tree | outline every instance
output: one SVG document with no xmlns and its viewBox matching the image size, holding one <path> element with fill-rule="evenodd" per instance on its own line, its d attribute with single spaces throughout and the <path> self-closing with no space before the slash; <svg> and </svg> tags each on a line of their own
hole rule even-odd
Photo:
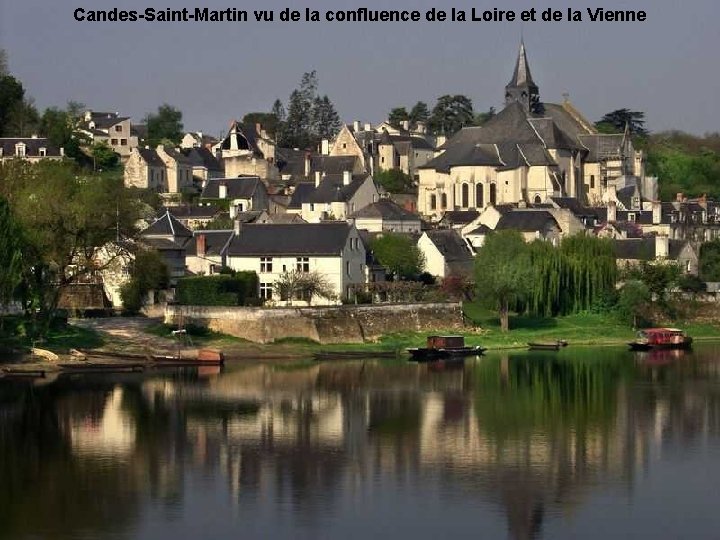
<svg viewBox="0 0 720 540">
<path fill-rule="evenodd" d="M 394 277 L 404 279 L 413 278 L 422 272 L 425 265 L 425 260 L 423 254 L 409 236 L 395 233 L 386 233 L 375 238 L 371 243 L 371 249 L 375 257 L 381 265 L 385 267 Z"/>
<path fill-rule="evenodd" d="M 387 191 L 391 193 L 407 193 L 413 189 L 413 179 L 408 175 L 399 169 L 389 169 L 375 174 L 374 177 L 375 181 Z"/>
<path fill-rule="evenodd" d="M 647 137 L 648 133 L 644 126 L 645 122 L 644 118 L 645 116 L 644 112 L 636 111 L 632 111 L 626 108 L 622 108 L 608 113 L 603 116 L 600 121 L 596 123 L 596 128 L 602 133 L 622 133 L 627 126 L 631 134 L 643 137 Z"/>
<path fill-rule="evenodd" d="M 512 230 L 494 232 L 489 235 L 476 256 L 475 271 L 478 299 L 488 305 L 494 305 L 498 311 L 501 324 L 501 330 L 506 333 L 509 329 L 509 311 L 511 307 L 521 300 L 528 291 L 532 276 L 532 271 L 530 263 L 530 251 L 519 232 Z"/>
<path fill-rule="evenodd" d="M 133 199 L 123 185 L 122 178 L 105 176 L 85 176 L 70 162 L 44 161 L 31 165 L 23 161 L 13 161 L 0 165 L 0 195 L 6 198 L 24 232 L 23 277 L 19 290 L 23 306 L 32 324 L 32 333 L 43 336 L 56 310 L 61 291 L 71 285 L 103 268 L 98 256 L 101 249 L 119 233 L 124 237 L 133 237 L 139 212 L 139 202 Z"/>
<path fill-rule="evenodd" d="M 182 138 L 183 134 L 182 112 L 178 109 L 166 103 L 160 106 L 155 114 L 148 114 L 143 121 L 147 124 L 148 140 L 148 144 L 153 147 L 166 141 L 174 145 L 179 143 Z"/>
<path fill-rule="evenodd" d="M 22 279 L 23 267 L 23 233 L 6 199 L 0 197 L 0 228 L 3 232 L 0 236 L 0 306 L 8 304 L 14 297 L 16 290 Z"/>
<path fill-rule="evenodd" d="M 120 292 L 124 309 L 130 313 L 138 313 L 143 306 L 147 295 L 150 291 L 166 289 L 169 285 L 169 271 L 167 265 L 161 255 L 153 249 L 140 248 L 135 255 L 135 259 L 131 267 L 130 273 L 131 277 L 130 281 L 122 286 Z"/>
<path fill-rule="evenodd" d="M 91 149 L 90 152 L 93 159 L 94 168 L 97 170 L 105 170 L 112 169 L 118 166 L 119 162 L 119 157 L 106 142 L 100 142 L 94 144 Z"/>
<path fill-rule="evenodd" d="M 666 294 L 671 288 L 677 284 L 681 274 L 679 266 L 674 263 L 641 261 L 638 265 L 627 270 L 627 277 L 631 279 L 641 281 L 647 286 L 649 291 L 662 304 L 665 302 Z"/>
<path fill-rule="evenodd" d="M 271 111 L 270 113 L 264 112 L 252 112 L 244 115 L 242 119 L 243 124 L 251 125 L 260 124 L 267 132 L 271 137 L 275 137 L 277 131 L 279 120 Z"/>
<path fill-rule="evenodd" d="M 338 133 L 342 125 L 340 118 L 328 96 L 324 95 L 322 98 L 318 96 L 313 100 L 312 121 L 312 136 L 317 143 L 325 139 L 330 140 Z"/>
<path fill-rule="evenodd" d="M 439 98 L 432 112 L 429 123 L 432 132 L 438 134 L 451 135 L 458 131 L 463 127 L 473 125 L 474 117 L 472 102 L 469 98 L 463 95 L 444 95 Z"/>
<path fill-rule="evenodd" d="M 79 123 L 82 110 L 85 106 L 79 102 L 69 101 L 65 110 L 53 107 L 45 110 L 40 120 L 40 131 L 41 135 L 47 137 L 51 143 L 64 149 L 67 156 L 76 159 L 82 159 L 81 147 L 90 143 L 89 138 L 85 134 L 81 132 Z"/>
<path fill-rule="evenodd" d="M 32 98 L 26 98 L 21 101 L 16 103 L 10 110 L 7 119 L 8 124 L 5 131 L 13 134 L 18 137 L 27 137 L 37 134 L 40 123 L 40 118 Z"/>
<path fill-rule="evenodd" d="M 276 99 L 272 107 L 270 113 L 276 118 L 276 124 L 274 132 L 274 136 L 277 144 L 282 147 L 286 145 L 286 114 L 285 109 L 282 103 L 279 99 Z"/>
<path fill-rule="evenodd" d="M 388 121 L 391 126 L 397 129 L 401 129 L 404 121 L 409 121 L 410 117 L 405 107 L 396 107 L 390 110 L 388 117 Z"/>
<path fill-rule="evenodd" d="M 700 276 L 703 280 L 713 282 L 720 281 L 720 239 L 716 239 L 712 241 L 704 243 L 700 246 L 699 263 L 699 270 Z"/>
<path fill-rule="evenodd" d="M 646 284 L 638 280 L 631 280 L 626 282 L 620 292 L 618 303 L 618 312 L 623 319 L 632 323 L 633 328 L 638 328 L 638 323 L 648 311 L 651 303 L 651 293 Z"/>
<path fill-rule="evenodd" d="M 423 123 L 427 124 L 430 114 L 428 106 L 425 102 L 418 101 L 412 108 L 409 114 L 409 120 L 412 126 L 416 127 L 419 123 Z"/>
<path fill-rule="evenodd" d="M 11 127 L 9 123 L 12 111 L 16 110 L 23 103 L 25 92 L 22 84 L 16 79 L 9 75 L 0 76 L 0 136 L 5 137 L 15 136 L 11 131 Z"/>
<path fill-rule="evenodd" d="M 8 66 L 7 55 L 6 51 L 4 49 L 0 49 L 0 77 L 3 77 L 9 74 Z"/>
<path fill-rule="evenodd" d="M 478 113 L 475 117 L 475 122 L 473 123 L 477 126 L 481 126 L 491 119 L 496 115 L 496 111 L 494 107 L 491 107 L 485 112 Z"/>
<path fill-rule="evenodd" d="M 331 300 L 336 299 L 336 295 L 333 290 L 332 286 L 325 276 L 317 272 L 302 272 L 295 270 L 289 272 L 285 272 L 277 279 L 273 285 L 273 289 L 280 299 L 290 305 L 293 299 L 305 301 L 311 304 L 314 297 L 319 297 Z"/>
</svg>

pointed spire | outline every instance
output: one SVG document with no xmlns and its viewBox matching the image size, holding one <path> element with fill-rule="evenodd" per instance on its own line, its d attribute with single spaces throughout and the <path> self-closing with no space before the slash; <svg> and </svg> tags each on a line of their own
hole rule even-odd
<svg viewBox="0 0 720 540">
<path fill-rule="evenodd" d="M 521 42 L 519 51 L 513 76 L 508 86 L 513 86 L 517 87 L 522 86 L 534 86 L 535 84 L 532 78 L 529 67 L 524 43 L 524 39 L 521 38 Z"/>
</svg>

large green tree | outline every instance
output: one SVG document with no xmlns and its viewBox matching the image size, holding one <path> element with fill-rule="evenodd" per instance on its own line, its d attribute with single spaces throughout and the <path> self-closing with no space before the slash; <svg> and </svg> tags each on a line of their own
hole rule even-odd
<svg viewBox="0 0 720 540">
<path fill-rule="evenodd" d="M 22 279 L 23 265 L 24 234 L 11 210 L 10 206 L 5 198 L 0 197 L 0 233 L 0 306 L 8 304 L 14 297 L 16 290 Z"/>
<path fill-rule="evenodd" d="M 23 104 L 25 96 L 25 91 L 21 82 L 9 74 L 0 76 L 0 136 L 8 137 L 17 135 L 11 131 L 11 127 L 9 123 L 12 112 Z"/>
<path fill-rule="evenodd" d="M 427 104 L 422 101 L 418 101 L 412 108 L 409 113 L 409 120 L 412 126 L 416 126 L 420 122 L 424 123 L 428 122 L 430 116 L 430 112 Z"/>
<path fill-rule="evenodd" d="M 381 185 L 384 189 L 390 193 L 407 193 L 413 189 L 413 179 L 402 171 L 398 169 L 389 169 L 391 170 L 382 171 L 374 175 L 374 179 L 377 184 Z"/>
<path fill-rule="evenodd" d="M 700 248 L 699 261 L 699 273 L 701 278 L 706 281 L 716 282 L 720 281 L 720 239 L 715 240 L 702 244 Z"/>
<path fill-rule="evenodd" d="M 164 142 L 169 142 L 172 144 L 178 144 L 182 138 L 183 134 L 182 112 L 173 106 L 166 103 L 158 107 L 157 113 L 148 114 L 144 120 L 147 126 L 148 138 L 148 144 L 153 147 Z"/>
<path fill-rule="evenodd" d="M 445 95 L 438 98 L 429 121 L 431 131 L 437 134 L 451 135 L 457 132 L 463 127 L 473 125 L 475 118 L 471 99 L 463 95 Z"/>
<path fill-rule="evenodd" d="M 388 117 L 388 123 L 393 127 L 400 130 L 404 121 L 408 121 L 410 117 L 405 107 L 396 107 L 390 110 Z"/>
<path fill-rule="evenodd" d="M 532 271 L 530 261 L 530 249 L 523 239 L 519 232 L 512 230 L 494 232 L 487 237 L 484 244 L 477 253 L 475 265 L 475 272 L 478 299 L 482 302 L 497 309 L 501 325 L 501 330 L 506 333 L 509 329 L 509 314 L 510 308 L 522 300 L 529 290 L 532 280 Z"/>
<path fill-rule="evenodd" d="M 602 133 L 622 133 L 627 126 L 631 134 L 643 137 L 647 136 L 648 132 L 645 127 L 645 116 L 644 112 L 638 111 L 633 111 L 626 108 L 623 108 L 606 113 L 596 124 L 596 128 Z"/>
<path fill-rule="evenodd" d="M 386 233 L 375 238 L 371 243 L 371 249 L 375 257 L 381 265 L 385 267 L 392 276 L 404 279 L 413 278 L 421 273 L 425 265 L 424 256 L 410 236 L 395 233 Z"/>
<path fill-rule="evenodd" d="M 318 80 L 316 71 L 304 73 L 299 87 L 292 92 L 289 99 L 285 121 L 281 123 L 281 130 L 278 142 L 280 146 L 305 149 L 315 149 L 322 139 L 330 139 L 337 134 L 342 125 L 339 116 L 327 95 L 320 96 L 317 91 L 318 85 Z M 281 105 L 277 100 L 272 109 L 279 115 L 282 111 Z"/>
</svg>

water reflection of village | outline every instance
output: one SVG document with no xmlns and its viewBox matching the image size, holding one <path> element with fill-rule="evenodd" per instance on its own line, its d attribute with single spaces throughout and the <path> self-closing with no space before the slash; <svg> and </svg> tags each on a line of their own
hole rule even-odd
<svg viewBox="0 0 720 540">
<path fill-rule="evenodd" d="M 720 394 L 715 390 L 719 376 L 714 350 L 689 358 L 645 357 L 598 350 L 566 356 L 518 355 L 492 356 L 456 369 L 388 362 L 328 363 L 293 367 L 280 365 L 232 366 L 222 374 L 185 371 L 162 377 L 127 376 L 61 380 L 47 387 L 0 392 L 0 474 L 5 488 L 0 491 L 0 539 L 55 531 L 58 539 L 86 531 L 132 530 L 148 499 L 169 507 L 181 507 L 187 495 L 187 476 L 200 472 L 207 478 L 221 477 L 233 499 L 244 507 L 281 506 L 308 521 L 332 513 L 345 492 L 379 489 L 393 482 L 421 490 L 430 482 L 442 489 L 448 505 L 456 497 L 473 498 L 502 512 L 510 538 L 532 538 L 540 532 L 544 521 L 572 514 L 595 489 L 630 490 L 637 472 L 648 468 L 667 446 L 696 442 L 720 436 Z"/>
</svg>

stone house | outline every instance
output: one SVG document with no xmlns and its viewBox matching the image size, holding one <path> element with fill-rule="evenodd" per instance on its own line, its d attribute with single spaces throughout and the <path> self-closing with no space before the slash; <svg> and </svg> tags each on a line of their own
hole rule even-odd
<svg viewBox="0 0 720 540">
<path fill-rule="evenodd" d="M 201 132 L 188 132 L 183 135 L 180 144 L 181 149 L 202 148 L 211 150 L 213 146 L 217 145 L 219 141 L 214 137 L 208 135 Z"/>
<path fill-rule="evenodd" d="M 177 279 L 186 275 L 186 265 L 185 260 L 186 248 L 193 238 L 193 232 L 179 222 L 168 210 L 157 219 L 147 228 L 140 232 L 141 242 L 155 249 L 160 253 L 168 267 L 171 285 L 176 285 Z"/>
<path fill-rule="evenodd" d="M 168 193 L 167 170 L 165 164 L 155 149 L 137 147 L 132 150 L 124 166 L 124 182 L 126 187 L 135 187 L 143 189 L 149 189 L 159 193 Z"/>
<path fill-rule="evenodd" d="M 660 263 L 675 262 L 684 274 L 698 275 L 699 267 L 699 258 L 697 250 L 691 242 L 682 240 L 673 240 L 660 235 L 640 238 L 625 238 L 613 240 L 618 264 L 620 266 L 630 266 L 638 264 L 642 261 L 656 261 Z"/>
<path fill-rule="evenodd" d="M 260 124 L 250 125 L 234 121 L 231 126 L 225 138 L 219 143 L 213 147 L 213 151 L 219 156 L 226 177 L 236 177 L 242 175 L 252 175 L 260 177 L 266 184 L 279 179 L 279 173 L 276 161 L 276 144 L 267 134 Z"/>
<path fill-rule="evenodd" d="M 197 147 L 180 149 L 182 153 L 188 161 L 192 169 L 192 177 L 194 184 L 202 188 L 209 178 L 220 178 L 224 176 L 221 163 L 207 147 Z"/>
<path fill-rule="evenodd" d="M 455 229 L 436 229 L 426 231 L 422 234 L 417 243 L 418 248 L 422 252 L 425 259 L 425 265 L 424 270 L 439 278 L 443 278 L 453 275 L 470 277 L 473 271 L 474 254 L 467 243 Z"/>
<path fill-rule="evenodd" d="M 227 250 L 227 265 L 235 271 L 255 271 L 259 277 L 259 294 L 263 299 L 281 304 L 288 302 L 294 305 L 308 305 L 307 299 L 298 298 L 280 299 L 272 286 L 285 274 L 294 271 L 304 273 L 316 272 L 326 280 L 336 298 L 330 300 L 316 296 L 312 298 L 312 305 L 340 304 L 343 299 L 351 298 L 355 286 L 365 283 L 366 269 L 366 253 L 364 245 L 356 228 L 346 222 L 330 222 L 324 223 L 274 224 L 236 224 L 236 230 Z"/>
<path fill-rule="evenodd" d="M 128 159 L 132 150 L 138 147 L 138 138 L 132 131 L 132 125 L 129 117 L 122 117 L 116 112 L 108 112 L 86 111 L 83 116 L 81 124 L 81 131 L 90 139 L 92 143 L 105 143 L 110 146 L 114 152 L 118 154 L 123 162 Z"/>
<path fill-rule="evenodd" d="M 157 154 L 165 165 L 167 182 L 167 193 L 179 193 L 187 191 L 193 187 L 193 168 L 191 162 L 177 149 L 159 144 L 156 149 Z"/>
<path fill-rule="evenodd" d="M 288 211 L 292 212 L 297 201 L 295 195 L 305 197 L 299 204 L 301 217 L 307 222 L 312 223 L 328 220 L 344 220 L 357 211 L 379 200 L 379 194 L 371 175 L 361 175 L 353 176 L 350 171 L 345 171 L 341 174 L 330 174 L 323 177 L 316 171 L 314 187 L 310 189 L 307 184 L 298 185 L 292 199 Z"/>
<path fill-rule="evenodd" d="M 219 217 L 223 214 L 223 210 L 219 207 L 215 205 L 184 205 L 180 206 L 175 206 L 167 207 L 166 211 L 170 212 L 174 218 L 190 230 L 194 230 L 203 228 L 207 226 L 209 222 Z"/>
<path fill-rule="evenodd" d="M 226 265 L 227 252 L 230 242 L 233 237 L 233 230 L 204 230 L 193 232 L 193 238 L 186 244 L 185 259 L 186 268 L 189 272 L 198 275 L 213 275 Z"/>
<path fill-rule="evenodd" d="M 416 214 L 409 212 L 389 199 L 383 198 L 362 208 L 349 216 L 348 220 L 354 223 L 357 228 L 363 230 L 370 232 L 379 232 L 420 233 L 421 227 L 421 218 Z"/>
<path fill-rule="evenodd" d="M 0 138 L 0 163 L 16 159 L 22 159 L 31 163 L 35 163 L 44 160 L 62 160 L 64 157 L 64 149 L 52 144 L 49 139 L 32 136 L 33 137 L 13 138 Z"/>
</svg>

